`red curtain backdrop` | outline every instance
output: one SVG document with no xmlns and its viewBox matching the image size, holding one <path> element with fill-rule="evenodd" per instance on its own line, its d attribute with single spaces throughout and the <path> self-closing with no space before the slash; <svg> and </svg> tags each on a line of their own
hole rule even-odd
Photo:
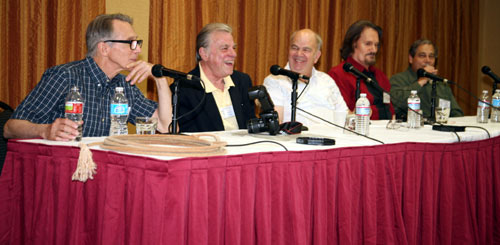
<svg viewBox="0 0 500 245">
<path fill-rule="evenodd" d="M 475 95 L 479 95 L 477 80 L 479 25 L 479 1 L 433 0 L 407 1 L 393 0 L 376 1 L 370 0 L 320 0 L 298 1 L 293 0 L 213 1 L 196 0 L 190 1 L 150 0 L 150 10 L 149 60 L 154 63 L 160 63 L 168 67 L 187 72 L 195 67 L 195 44 L 196 36 L 203 26 L 212 22 L 223 22 L 233 26 L 237 50 L 236 69 L 249 74 L 255 85 L 262 84 L 264 79 L 269 73 L 270 66 L 276 64 L 283 66 L 287 63 L 290 36 L 293 31 L 303 28 L 311 28 L 322 36 L 324 43 L 317 68 L 325 72 L 341 62 L 340 50 L 345 33 L 350 25 L 360 19 L 370 20 L 383 28 L 383 44 L 378 57 L 377 66 L 389 77 L 396 73 L 404 71 L 408 66 L 408 51 L 411 44 L 419 38 L 427 38 L 435 42 L 439 49 L 439 63 L 437 67 L 440 75 L 457 82 Z M 477 102 L 469 95 L 453 86 L 455 97 L 467 115 L 475 115 Z M 154 84 L 151 80 L 148 93 L 152 98 L 154 94 Z"/>
<path fill-rule="evenodd" d="M 79 148 L 10 142 L 6 163 L 0 179 L 0 243 L 27 244 L 491 244 L 500 242 L 500 153 L 500 137 L 481 141 L 449 144 L 402 143 L 369 147 L 357 147 L 315 151 L 291 152 L 276 152 L 165 161 L 101 151 L 93 151 L 98 168 L 94 179 L 84 183 L 70 181 Z"/>
</svg>

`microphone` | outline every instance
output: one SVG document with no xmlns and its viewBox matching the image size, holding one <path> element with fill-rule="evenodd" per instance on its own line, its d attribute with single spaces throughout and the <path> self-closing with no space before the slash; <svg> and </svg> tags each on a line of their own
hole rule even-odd
<svg viewBox="0 0 500 245">
<path fill-rule="evenodd" d="M 350 63 L 345 62 L 343 66 L 343 70 L 346 72 L 351 73 L 357 77 L 359 78 L 363 78 L 366 82 L 372 82 L 372 79 L 365 74 L 361 72 L 357 69 Z"/>
<path fill-rule="evenodd" d="M 500 78 L 494 73 L 491 71 L 490 67 L 487 66 L 483 66 L 481 70 L 483 74 L 490 76 L 494 81 L 495 79 L 495 82 L 500 82 Z"/>
<path fill-rule="evenodd" d="M 309 80 L 309 77 L 293 71 L 281 68 L 279 65 L 272 65 L 270 69 L 271 74 L 276 75 L 282 75 L 290 77 L 292 79 L 298 79 Z"/>
<path fill-rule="evenodd" d="M 180 79 L 178 78 L 195 81 L 200 81 L 200 78 L 196 76 L 178 71 L 172 70 L 164 67 L 160 64 L 157 64 L 152 67 L 152 72 L 153 76 L 157 77 L 161 77 L 165 76 L 170 77 L 176 79 Z"/>
<path fill-rule="evenodd" d="M 417 70 L 417 74 L 419 78 L 422 77 L 426 77 L 431 79 L 435 81 L 438 81 L 446 83 L 455 84 L 454 82 L 444 78 L 438 76 L 431 73 L 426 72 L 424 69 L 421 68 Z"/>
</svg>

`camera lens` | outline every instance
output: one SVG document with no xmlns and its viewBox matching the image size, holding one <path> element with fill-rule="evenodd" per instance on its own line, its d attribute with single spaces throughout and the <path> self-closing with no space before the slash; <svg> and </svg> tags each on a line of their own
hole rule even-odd
<svg viewBox="0 0 500 245">
<path fill-rule="evenodd" d="M 268 129 L 267 128 L 263 120 L 259 118 L 252 118 L 254 119 L 250 119 L 247 123 L 247 128 L 249 133 L 257 133 L 264 132 Z"/>
</svg>

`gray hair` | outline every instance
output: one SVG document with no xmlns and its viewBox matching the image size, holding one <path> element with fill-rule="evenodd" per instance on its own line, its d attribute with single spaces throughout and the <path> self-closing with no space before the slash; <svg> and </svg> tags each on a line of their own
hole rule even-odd
<svg viewBox="0 0 500 245">
<path fill-rule="evenodd" d="M 228 25 L 224 23 L 211 23 L 206 25 L 202 28 L 202 29 L 198 34 L 196 40 L 196 58 L 197 62 L 201 61 L 202 59 L 199 53 L 199 49 L 203 47 L 203 48 L 207 48 L 210 44 L 210 35 L 214 32 L 220 31 L 225 32 L 232 34 L 232 28 Z"/>
<path fill-rule="evenodd" d="M 113 32 L 113 27 L 112 20 L 118 20 L 126 22 L 132 25 L 133 23 L 132 18 L 126 15 L 118 13 L 119 14 L 106 14 L 100 15 L 90 22 L 87 28 L 86 33 L 87 55 L 92 57 L 95 55 L 97 46 L 99 42 L 112 38 Z"/>
<path fill-rule="evenodd" d="M 434 54 L 436 59 L 438 56 L 438 50 L 436 45 L 431 41 L 427 39 L 418 39 L 420 40 L 416 40 L 411 46 L 409 50 L 409 55 L 410 53 L 411 57 L 415 57 L 416 53 L 417 50 L 419 46 L 427 44 L 430 45 L 432 45 L 434 49 Z"/>
<path fill-rule="evenodd" d="M 317 46 L 317 50 L 320 52 L 322 47 L 323 41 L 320 35 L 315 32 L 311 30 L 310 31 L 314 33 L 316 41 Z M 299 31 L 305 30 L 307 29 L 304 29 L 300 30 L 294 31 L 290 37 L 290 43 L 292 43 L 294 38 Z M 307 30 L 309 30 L 308 28 Z"/>
</svg>

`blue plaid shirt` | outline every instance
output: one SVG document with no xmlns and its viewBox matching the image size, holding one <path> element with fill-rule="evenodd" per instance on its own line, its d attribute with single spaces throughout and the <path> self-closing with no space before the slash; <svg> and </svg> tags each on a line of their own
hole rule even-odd
<svg viewBox="0 0 500 245">
<path fill-rule="evenodd" d="M 51 124 L 56 118 L 65 118 L 65 99 L 71 88 L 75 85 L 79 88 L 80 93 L 84 99 L 83 132 L 83 137 L 94 136 L 109 136 L 110 120 L 110 103 L 116 87 L 124 87 L 125 96 L 127 97 L 130 109 L 129 113 L 128 122 L 135 124 L 135 118 L 138 116 L 151 116 L 158 106 L 157 102 L 145 98 L 141 91 L 135 86 L 131 86 L 125 79 L 124 75 L 118 74 L 110 81 L 104 72 L 98 67 L 93 58 L 87 56 L 85 59 L 53 67 L 46 70 L 41 79 L 34 89 L 22 102 L 16 109 L 11 118 L 26 120 L 38 124 Z"/>
</svg>

